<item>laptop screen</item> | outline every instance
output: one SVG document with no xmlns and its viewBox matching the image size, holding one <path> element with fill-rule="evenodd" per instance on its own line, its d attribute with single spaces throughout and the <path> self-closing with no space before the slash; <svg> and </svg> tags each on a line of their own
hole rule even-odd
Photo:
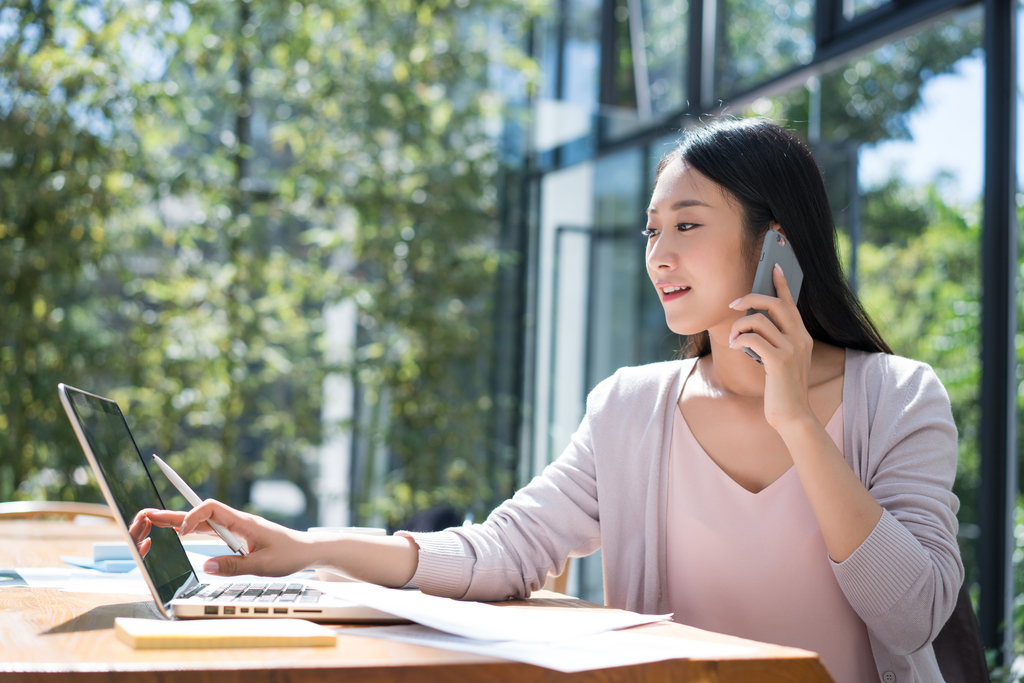
<svg viewBox="0 0 1024 683">
<path fill-rule="evenodd" d="M 101 472 L 97 474 L 102 476 L 125 523 L 130 524 L 140 510 L 147 508 L 164 508 L 158 492 L 117 403 L 65 387 L 68 398 Z M 193 570 L 175 531 L 170 528 L 153 527 L 150 534 L 151 548 L 142 561 L 164 605 L 177 595 L 193 575 Z"/>
</svg>

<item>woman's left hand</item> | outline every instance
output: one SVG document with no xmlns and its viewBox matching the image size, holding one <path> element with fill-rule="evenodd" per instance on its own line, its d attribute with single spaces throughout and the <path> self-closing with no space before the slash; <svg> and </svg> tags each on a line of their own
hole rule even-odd
<svg viewBox="0 0 1024 683">
<path fill-rule="evenodd" d="M 730 348 L 740 352 L 747 346 L 760 356 L 766 374 L 764 400 L 765 417 L 768 423 L 777 430 L 790 422 L 813 416 L 808 399 L 809 374 L 813 347 L 813 340 L 805 327 L 781 267 L 777 264 L 773 270 L 773 280 L 778 296 L 774 297 L 752 293 L 742 297 L 729 306 L 735 310 L 754 310 L 767 311 L 771 319 L 762 314 L 745 315 L 733 324 L 730 335 Z"/>
</svg>

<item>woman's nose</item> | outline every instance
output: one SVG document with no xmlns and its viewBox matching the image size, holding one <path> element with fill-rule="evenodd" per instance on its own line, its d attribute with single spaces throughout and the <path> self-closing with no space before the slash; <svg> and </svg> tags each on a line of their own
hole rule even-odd
<svg viewBox="0 0 1024 683">
<path fill-rule="evenodd" d="M 647 266 L 649 270 L 670 269 L 674 268 L 677 262 L 677 256 L 674 249 L 669 240 L 662 239 L 664 237 L 660 235 L 650 242 L 647 251 Z"/>
</svg>

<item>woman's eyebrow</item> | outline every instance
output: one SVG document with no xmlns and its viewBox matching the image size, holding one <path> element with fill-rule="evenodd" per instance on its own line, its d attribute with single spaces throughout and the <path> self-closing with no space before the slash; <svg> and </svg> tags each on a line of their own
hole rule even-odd
<svg viewBox="0 0 1024 683">
<path fill-rule="evenodd" d="M 685 200 L 680 200 L 674 203 L 670 206 L 670 210 L 672 211 L 695 206 L 701 206 L 711 208 L 709 205 L 702 201 L 695 199 L 683 199 Z M 657 213 L 657 209 L 651 205 L 646 211 L 647 214 Z"/>
</svg>

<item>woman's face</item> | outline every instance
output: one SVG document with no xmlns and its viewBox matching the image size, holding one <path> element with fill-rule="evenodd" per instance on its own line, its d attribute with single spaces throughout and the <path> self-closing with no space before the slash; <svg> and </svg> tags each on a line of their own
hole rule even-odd
<svg viewBox="0 0 1024 683">
<path fill-rule="evenodd" d="M 726 195 L 725 190 L 677 158 L 662 171 L 656 186 L 648 209 L 646 262 L 648 273 L 661 299 L 669 328 L 675 333 L 687 335 L 708 331 L 715 337 L 723 336 L 726 345 L 731 324 L 745 313 L 728 308 L 734 300 L 751 292 L 754 270 L 749 258 L 743 227 L 743 217 L 738 203 Z"/>
</svg>

